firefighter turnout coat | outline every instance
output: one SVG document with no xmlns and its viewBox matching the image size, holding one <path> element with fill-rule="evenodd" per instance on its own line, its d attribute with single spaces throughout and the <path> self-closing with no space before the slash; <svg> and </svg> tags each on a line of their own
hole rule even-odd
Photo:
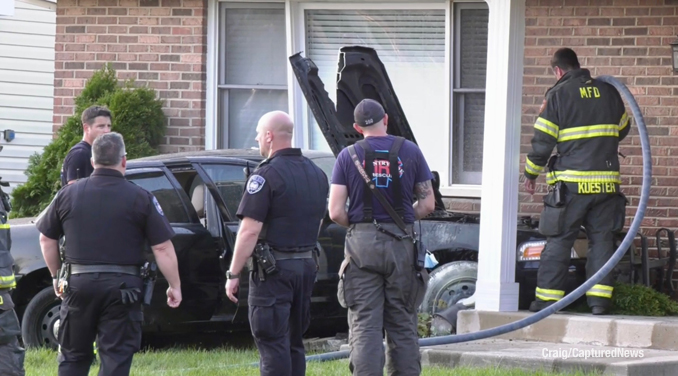
<svg viewBox="0 0 678 376">
<path fill-rule="evenodd" d="M 621 182 L 620 178 L 618 154 L 618 144 L 629 132 L 629 118 L 625 111 L 625 106 L 619 93 L 612 85 L 593 79 L 588 69 L 576 69 L 568 72 L 547 92 L 539 116 L 534 125 L 534 135 L 531 142 L 532 149 L 527 156 L 524 173 L 527 179 L 536 179 L 549 163 L 546 181 L 550 186 L 558 181 L 576 184 L 578 194 L 607 193 L 614 193 Z M 557 148 L 557 158 L 548 162 L 554 147 Z"/>
</svg>

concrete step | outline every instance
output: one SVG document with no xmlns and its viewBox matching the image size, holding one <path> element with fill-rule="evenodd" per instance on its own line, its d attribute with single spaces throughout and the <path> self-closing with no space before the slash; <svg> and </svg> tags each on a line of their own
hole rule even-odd
<svg viewBox="0 0 678 376">
<path fill-rule="evenodd" d="M 501 369 L 516 368 L 528 371 L 571 372 L 581 371 L 586 374 L 593 374 L 609 376 L 678 376 L 678 353 L 666 350 L 636 349 L 588 345 L 557 344 L 544 342 L 500 339 L 487 339 L 470 342 L 421 348 L 422 360 L 423 365 L 453 368 L 458 367 L 473 367 L 484 368 L 489 367 Z"/>
<path fill-rule="evenodd" d="M 574 344 L 643 349 L 672 350 L 678 350 L 678 317 L 651 317 L 608 315 L 594 316 L 590 314 L 566 313 L 556 313 L 532 325 L 494 338 L 501 339 L 536 341 L 551 343 Z M 510 312 L 494 312 L 470 310 L 466 310 L 459 313 L 457 321 L 457 334 L 469 333 L 491 328 L 517 321 L 534 314 L 528 311 Z"/>
</svg>

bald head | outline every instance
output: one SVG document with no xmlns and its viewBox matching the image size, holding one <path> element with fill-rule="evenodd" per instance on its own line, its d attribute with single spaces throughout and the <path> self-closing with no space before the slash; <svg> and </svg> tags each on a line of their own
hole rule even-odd
<svg viewBox="0 0 678 376">
<path fill-rule="evenodd" d="M 256 140 L 259 144 L 261 154 L 266 157 L 278 150 L 291 147 L 291 143 L 293 135 L 294 125 L 291 117 L 286 113 L 282 111 L 274 111 L 264 114 L 260 119 L 257 126 L 257 135 Z"/>
<path fill-rule="evenodd" d="M 291 140 L 293 133 L 294 124 L 290 116 L 286 113 L 282 111 L 272 111 L 262 116 L 259 121 L 258 126 L 262 128 L 262 130 L 269 131 L 279 138 L 286 138 Z"/>
</svg>

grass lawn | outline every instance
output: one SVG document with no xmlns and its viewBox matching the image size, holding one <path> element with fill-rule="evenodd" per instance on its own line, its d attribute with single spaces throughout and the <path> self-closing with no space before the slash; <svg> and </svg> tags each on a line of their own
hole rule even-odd
<svg viewBox="0 0 678 376">
<path fill-rule="evenodd" d="M 257 367 L 238 366 L 258 361 L 258 353 L 254 350 L 245 351 L 222 348 L 210 350 L 177 350 L 143 351 L 135 355 L 131 375 L 139 376 L 144 375 L 159 375 L 206 376 L 219 375 L 240 376 L 259 375 Z M 503 369 L 457 369 L 425 367 L 421 375 L 432 376 L 446 375 L 465 376 L 553 376 L 559 375 L 587 376 L 592 374 L 577 373 L 573 374 L 559 374 L 535 371 L 522 371 Z M 46 350 L 28 350 L 26 357 L 25 366 L 27 375 L 36 376 L 52 376 L 57 374 L 56 352 Z M 307 375 L 329 376 L 336 375 L 350 375 L 346 359 L 332 362 L 316 363 L 309 363 L 307 367 Z M 98 371 L 98 364 L 90 369 L 90 376 L 96 376 Z"/>
</svg>

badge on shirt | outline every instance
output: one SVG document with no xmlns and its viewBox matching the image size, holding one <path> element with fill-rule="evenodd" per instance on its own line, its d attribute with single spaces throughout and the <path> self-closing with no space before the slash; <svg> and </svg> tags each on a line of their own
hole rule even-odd
<svg viewBox="0 0 678 376">
<path fill-rule="evenodd" d="M 153 203 L 156 209 L 159 213 L 160 215 L 164 216 L 163 210 L 162 209 L 159 203 L 156 198 L 157 197 L 153 197 Z"/>
<path fill-rule="evenodd" d="M 254 194 L 260 191 L 263 187 L 266 181 L 265 180 L 262 176 L 258 175 L 252 175 L 249 180 L 247 184 L 247 192 L 250 194 Z"/>
</svg>

